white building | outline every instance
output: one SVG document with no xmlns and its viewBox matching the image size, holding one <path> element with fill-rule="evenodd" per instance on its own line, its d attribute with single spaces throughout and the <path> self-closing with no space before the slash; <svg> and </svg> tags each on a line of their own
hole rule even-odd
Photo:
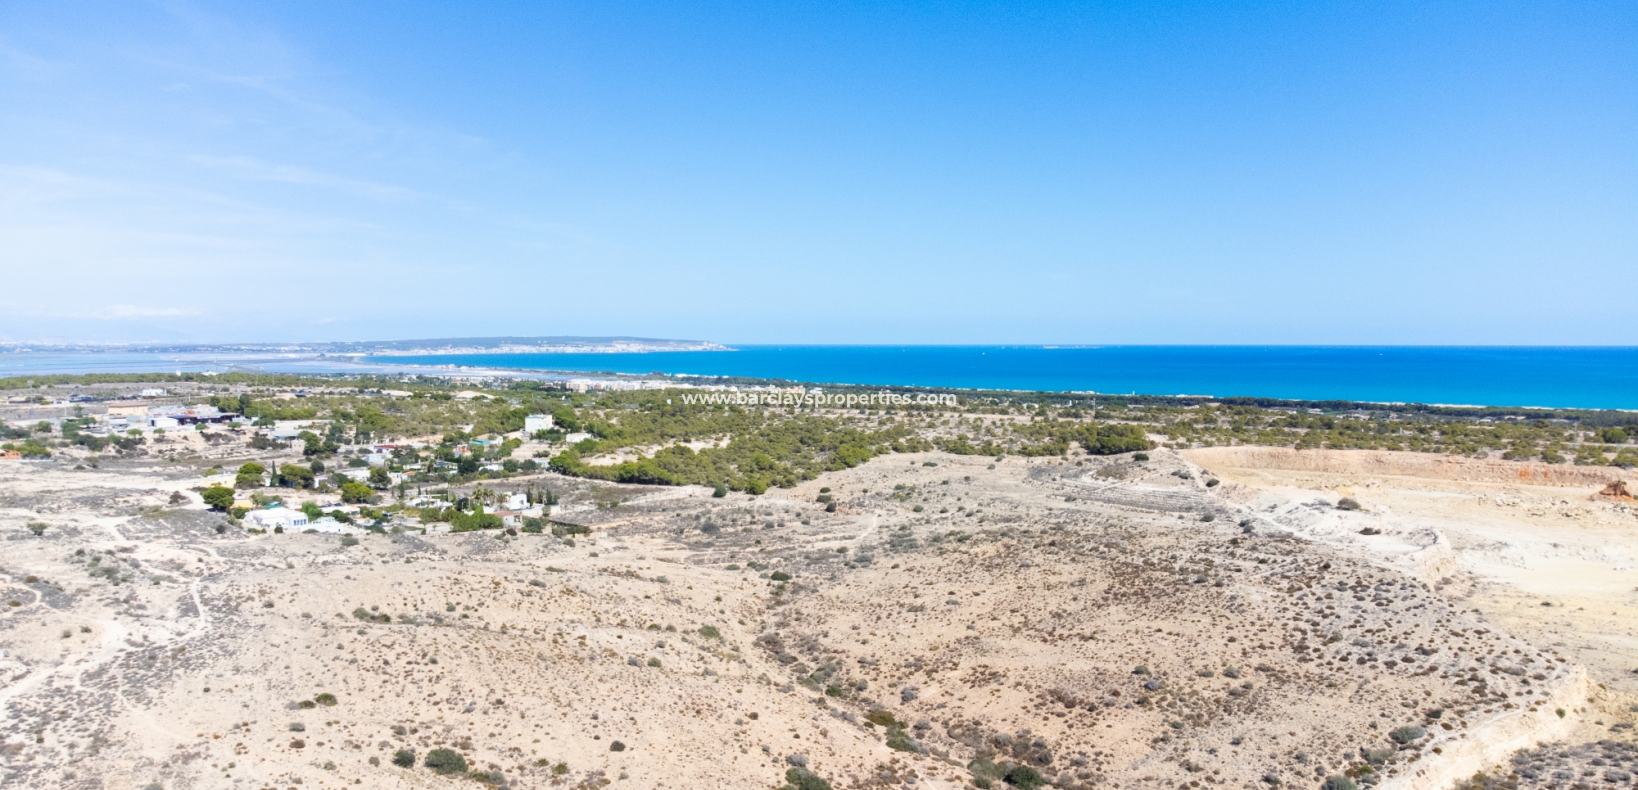
<svg viewBox="0 0 1638 790">
<path fill-rule="evenodd" d="M 526 435 L 533 435 L 536 431 L 550 430 L 555 427 L 555 423 L 551 415 L 536 414 L 526 416 L 525 421 L 524 431 Z"/>
<path fill-rule="evenodd" d="M 325 516 L 307 525 L 303 531 L 311 530 L 316 532 L 328 534 L 355 535 L 362 535 L 367 531 L 354 525 L 343 523 L 329 516 Z"/>
<path fill-rule="evenodd" d="M 299 510 L 280 507 L 250 511 L 245 515 L 245 520 L 252 523 L 265 530 L 271 530 L 277 527 L 283 527 L 286 532 L 308 527 L 309 521 L 305 513 Z"/>
</svg>

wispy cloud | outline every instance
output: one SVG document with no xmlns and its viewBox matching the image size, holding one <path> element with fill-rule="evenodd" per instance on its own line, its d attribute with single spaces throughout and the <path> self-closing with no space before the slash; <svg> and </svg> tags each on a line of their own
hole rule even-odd
<svg viewBox="0 0 1638 790">
<path fill-rule="evenodd" d="M 194 156 L 188 158 L 193 162 L 222 170 L 237 178 L 315 186 L 339 191 L 358 196 L 381 200 L 408 200 L 424 197 L 422 193 L 403 187 L 323 173 L 292 165 L 266 162 L 250 157 L 218 157 Z"/>
</svg>

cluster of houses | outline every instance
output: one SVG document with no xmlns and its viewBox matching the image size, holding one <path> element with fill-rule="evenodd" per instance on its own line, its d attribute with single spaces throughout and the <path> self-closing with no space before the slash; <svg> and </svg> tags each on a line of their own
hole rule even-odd
<svg viewBox="0 0 1638 790">
<path fill-rule="evenodd" d="M 247 419 L 237 413 L 225 412 L 211 405 L 156 405 L 142 401 L 116 401 L 108 403 L 106 414 L 92 415 L 94 422 L 80 429 L 84 433 L 95 435 L 122 433 L 132 429 L 144 430 L 171 429 L 200 424 L 245 423 Z M 64 421 L 75 418 L 54 416 L 37 419 L 29 418 L 11 420 L 10 425 L 29 428 L 43 422 L 51 426 L 53 431 L 60 431 Z"/>
<path fill-rule="evenodd" d="M 222 411 L 211 405 L 194 405 L 190 406 L 174 405 L 153 406 L 140 402 L 113 402 L 108 405 L 108 413 L 99 424 L 114 430 L 139 426 L 154 429 L 165 429 L 202 424 L 240 423 L 247 421 L 243 415 Z"/>
<path fill-rule="evenodd" d="M 313 520 L 304 510 L 276 503 L 245 513 L 244 520 L 248 526 L 270 533 L 291 533 L 312 532 L 347 535 L 359 535 L 368 531 L 364 527 L 335 518 L 332 514 L 341 513 L 351 518 L 360 513 L 359 507 L 335 503 L 317 505 L 325 515 Z M 514 528 L 522 526 L 524 518 L 542 518 L 549 514 L 550 505 L 531 504 L 524 493 L 510 493 L 489 514 L 498 517 L 504 526 Z M 430 497 L 418 497 L 404 503 L 413 508 L 439 508 L 448 506 L 448 502 Z M 430 535 L 449 531 L 449 524 L 423 525 Z M 406 526 L 423 526 L 415 516 L 400 514 L 397 518 L 402 520 Z"/>
</svg>

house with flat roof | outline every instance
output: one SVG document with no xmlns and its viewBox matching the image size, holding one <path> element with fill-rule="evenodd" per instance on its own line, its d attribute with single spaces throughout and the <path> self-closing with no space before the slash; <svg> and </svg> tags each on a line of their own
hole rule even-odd
<svg viewBox="0 0 1638 790">
<path fill-rule="evenodd" d="M 284 531 L 299 530 L 308 526 L 309 520 L 306 514 L 300 510 L 281 507 L 275 507 L 266 509 L 249 511 L 245 516 L 246 521 L 254 524 L 260 528 L 270 531 L 278 527 L 282 527 Z"/>
<path fill-rule="evenodd" d="M 136 401 L 114 401 L 107 404 L 107 413 L 110 417 L 119 416 L 125 417 L 134 416 L 144 416 L 148 414 L 149 407 L 147 403 Z"/>
</svg>

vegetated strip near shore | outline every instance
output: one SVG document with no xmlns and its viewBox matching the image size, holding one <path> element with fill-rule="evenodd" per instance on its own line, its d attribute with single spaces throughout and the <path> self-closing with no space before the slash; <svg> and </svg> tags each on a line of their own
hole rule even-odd
<svg viewBox="0 0 1638 790">
<path fill-rule="evenodd" d="M 880 454 L 940 450 L 960 455 L 1056 456 L 1076 445 L 1093 454 L 1125 453 L 1160 445 L 1175 449 L 1235 445 L 1343 449 L 1400 450 L 1590 466 L 1638 467 L 1638 414 L 1616 411 L 1489 408 L 1263 399 L 956 391 L 958 405 L 917 403 L 864 408 L 744 407 L 731 404 L 685 402 L 676 389 L 567 391 L 561 382 L 513 381 L 474 385 L 428 376 L 364 376 L 330 377 L 248 374 L 97 374 L 0 379 L 9 396 L 42 405 L 77 393 L 81 412 L 94 413 L 100 400 L 119 398 L 122 384 L 159 384 L 254 419 L 261 426 L 284 420 L 326 420 L 330 433 L 356 442 L 442 435 L 441 448 L 451 453 L 474 437 L 519 432 L 528 414 L 552 414 L 556 424 L 535 456 L 562 474 L 630 483 L 715 485 L 756 493 L 813 479 L 822 471 L 849 468 Z M 413 482 L 452 482 L 511 471 L 428 471 Z M 48 437 L 9 427 L 6 441 L 23 440 L 33 452 L 48 448 Z M 872 387 L 857 392 L 929 392 L 925 390 Z M 786 384 L 732 380 L 732 386 L 778 386 Z M 690 379 L 695 384 L 717 385 L 716 379 Z"/>
</svg>

